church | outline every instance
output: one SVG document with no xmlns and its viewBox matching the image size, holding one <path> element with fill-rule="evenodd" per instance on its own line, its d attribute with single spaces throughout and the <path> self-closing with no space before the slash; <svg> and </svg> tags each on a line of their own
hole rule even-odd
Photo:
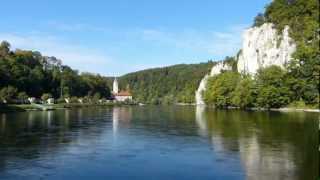
<svg viewBox="0 0 320 180">
<path fill-rule="evenodd" d="M 123 102 L 127 100 L 132 100 L 132 96 L 130 92 L 128 91 L 120 91 L 119 93 L 119 88 L 117 78 L 115 78 L 113 84 L 113 89 L 112 94 L 114 98 L 115 101 Z"/>
</svg>

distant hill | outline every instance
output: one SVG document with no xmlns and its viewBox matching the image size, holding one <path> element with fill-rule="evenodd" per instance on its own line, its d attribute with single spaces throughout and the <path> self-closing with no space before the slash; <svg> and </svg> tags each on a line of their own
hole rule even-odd
<svg viewBox="0 0 320 180">
<path fill-rule="evenodd" d="M 181 64 L 160 68 L 156 68 L 144 70 L 127 74 L 120 77 L 119 80 L 120 88 L 128 90 L 133 94 L 134 98 L 140 102 L 156 104 L 163 103 L 163 104 L 168 103 L 182 102 L 185 103 L 194 103 L 194 95 L 199 83 L 205 74 L 207 74 L 215 63 L 216 62 L 208 61 L 207 63 L 191 64 Z M 111 83 L 110 79 L 108 83 Z"/>
</svg>

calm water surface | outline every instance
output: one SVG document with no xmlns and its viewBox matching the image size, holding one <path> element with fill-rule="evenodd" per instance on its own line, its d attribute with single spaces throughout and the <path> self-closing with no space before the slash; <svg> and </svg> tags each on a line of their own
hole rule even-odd
<svg viewBox="0 0 320 180">
<path fill-rule="evenodd" d="M 220 111 L 198 107 L 145 107 L 92 108 L 41 112 L 31 112 L 4 114 L 0 114 L 0 180 L 36 180 L 40 179 L 57 180 L 64 179 L 68 180 L 101 179 L 162 180 L 179 179 L 184 180 L 207 179 L 240 180 L 244 179 L 255 180 L 293 180 L 297 179 L 306 180 L 316 179 L 318 172 L 318 113 L 247 112 L 243 111 Z"/>
</svg>

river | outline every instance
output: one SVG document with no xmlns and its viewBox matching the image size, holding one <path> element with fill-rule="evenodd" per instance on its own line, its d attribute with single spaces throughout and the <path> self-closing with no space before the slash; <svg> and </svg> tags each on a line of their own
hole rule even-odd
<svg viewBox="0 0 320 180">
<path fill-rule="evenodd" d="M 316 179 L 318 175 L 319 157 L 318 148 L 318 113 L 292 112 L 288 113 L 278 112 L 263 112 L 207 109 L 202 107 L 159 106 L 144 106 L 140 107 L 118 107 L 73 109 L 50 111 L 42 111 L 0 114 L 0 180 L 56 180 L 119 179 L 142 180 L 174 180 L 179 179 L 184 180 L 207 179 L 240 180 L 244 179 L 253 180 L 307 180 Z"/>
</svg>

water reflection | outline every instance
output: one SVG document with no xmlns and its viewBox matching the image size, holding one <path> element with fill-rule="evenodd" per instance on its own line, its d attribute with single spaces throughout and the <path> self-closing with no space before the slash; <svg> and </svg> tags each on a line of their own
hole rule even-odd
<svg viewBox="0 0 320 180">
<path fill-rule="evenodd" d="M 19 176 L 23 174 L 23 170 L 27 170 L 29 168 L 36 168 L 37 165 L 46 166 L 52 162 L 47 162 L 47 158 L 55 154 L 56 156 L 67 151 L 73 151 L 73 153 L 79 151 L 80 147 L 82 152 L 86 152 L 88 149 L 83 147 L 85 146 L 93 142 L 98 135 L 102 135 L 105 129 L 105 124 L 107 124 L 109 120 L 101 118 L 101 121 L 96 121 L 95 118 L 99 118 L 97 111 L 87 110 L 84 114 L 83 109 L 79 109 L 75 110 L 66 110 L 58 111 L 36 112 L 21 113 L 9 114 L 0 114 L 0 172 L 6 172 L 6 169 L 15 170 L 20 169 Z M 110 114 L 110 110 L 105 110 L 100 114 Z M 26 164 L 33 164 L 33 166 L 29 166 Z"/>
<path fill-rule="evenodd" d="M 196 121 L 202 133 L 207 131 L 207 135 L 211 138 L 213 148 L 219 152 L 235 151 L 240 153 L 241 161 L 246 173 L 246 179 L 251 180 L 260 180 L 279 179 L 283 180 L 302 179 L 314 179 L 317 177 L 318 159 L 317 151 L 315 147 L 317 140 L 315 129 L 315 114 L 297 113 L 286 114 L 275 112 L 254 112 L 232 111 L 221 111 L 209 110 L 205 111 L 203 107 L 196 107 Z"/>
<path fill-rule="evenodd" d="M 205 117 L 205 108 L 206 110 L 205 106 L 199 105 L 197 106 L 196 107 L 196 122 L 199 128 L 199 134 L 201 134 L 203 136 L 207 135 L 207 121 Z"/>
<path fill-rule="evenodd" d="M 43 112 L 34 112 L 7 114 L 0 114 L 0 179 L 53 179 L 102 179 L 106 177 L 113 179 L 149 179 L 153 177 L 157 179 L 260 179 L 291 179 L 315 179 L 318 171 L 318 152 L 316 147 L 318 143 L 317 114 L 309 113 L 277 113 L 233 111 L 220 111 L 204 108 L 206 107 L 147 106 L 143 107 L 85 108 Z"/>
<path fill-rule="evenodd" d="M 121 127 L 129 128 L 130 126 L 130 122 L 132 118 L 132 108 L 130 107 L 115 107 L 112 109 L 113 113 L 112 119 L 113 121 L 113 134 L 116 138 L 118 130 Z"/>
</svg>

